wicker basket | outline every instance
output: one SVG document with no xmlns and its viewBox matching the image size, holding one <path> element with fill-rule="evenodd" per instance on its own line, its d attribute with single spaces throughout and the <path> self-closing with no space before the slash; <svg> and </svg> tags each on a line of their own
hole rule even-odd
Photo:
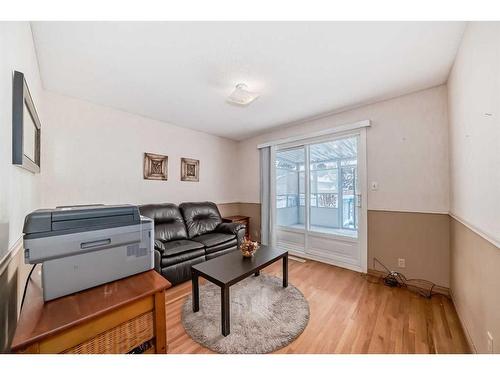
<svg viewBox="0 0 500 375">
<path fill-rule="evenodd" d="M 154 334 L 154 327 L 153 312 L 148 312 L 133 319 L 119 325 L 112 329 L 102 333 L 87 341 L 65 351 L 64 353 L 71 354 L 104 354 L 127 353 L 141 344 L 153 338 Z"/>
</svg>

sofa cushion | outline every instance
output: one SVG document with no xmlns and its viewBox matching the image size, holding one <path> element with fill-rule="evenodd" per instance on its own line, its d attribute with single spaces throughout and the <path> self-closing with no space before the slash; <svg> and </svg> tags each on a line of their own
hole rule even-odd
<svg viewBox="0 0 500 375">
<path fill-rule="evenodd" d="M 189 240 L 174 240 L 176 241 L 162 242 L 163 246 L 163 250 L 162 257 L 170 257 L 187 252 L 190 252 L 194 250 L 203 249 L 204 245 L 201 243 Z"/>
<path fill-rule="evenodd" d="M 163 250 L 160 262 L 161 267 L 166 267 L 205 255 L 204 245 L 203 244 L 188 240 L 175 240 L 177 241 L 164 242 L 162 243 L 163 247 Z"/>
<path fill-rule="evenodd" d="M 151 204 L 139 206 L 139 209 L 141 214 L 154 220 L 155 235 L 155 239 L 165 241 L 187 239 L 187 232 L 182 215 L 178 207 L 174 204 L 170 204 Z"/>
<path fill-rule="evenodd" d="M 229 241 L 215 245 L 211 247 L 207 247 L 205 250 L 207 255 L 208 254 L 209 254 L 221 251 L 226 249 L 230 247 L 234 247 L 236 248 L 238 244 L 237 242 L 237 238 L 235 236 L 235 238 Z"/>
<path fill-rule="evenodd" d="M 176 254 L 172 256 L 165 257 L 161 257 L 160 261 L 160 265 L 162 268 L 165 267 L 170 266 L 184 262 L 195 258 L 204 257 L 205 255 L 205 250 L 203 249 L 198 249 L 196 250 L 190 251 Z"/>
<path fill-rule="evenodd" d="M 209 260 L 226 254 L 230 253 L 234 251 L 237 251 L 237 247 L 236 245 L 226 249 L 211 253 L 207 253 L 206 256 L 206 260 Z"/>
<path fill-rule="evenodd" d="M 179 206 L 187 228 L 188 236 L 190 238 L 214 231 L 217 226 L 222 222 L 221 216 L 215 203 L 209 202 L 189 202 L 180 204 Z"/>
<path fill-rule="evenodd" d="M 229 234 L 219 233 L 213 232 L 215 233 L 209 233 L 199 236 L 195 237 L 193 240 L 201 243 L 205 245 L 207 254 L 212 252 L 221 250 L 233 246 L 237 246 L 237 240 L 235 235 Z"/>
</svg>

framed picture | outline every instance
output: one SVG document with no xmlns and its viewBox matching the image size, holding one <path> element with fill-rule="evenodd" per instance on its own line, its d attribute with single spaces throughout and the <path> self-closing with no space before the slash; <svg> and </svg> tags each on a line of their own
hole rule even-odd
<svg viewBox="0 0 500 375">
<path fill-rule="evenodd" d="M 168 170 L 167 166 L 168 162 L 168 156 L 150 153 L 144 153 L 144 179 L 155 180 L 168 180 Z"/>
<path fill-rule="evenodd" d="M 12 121 L 12 163 L 28 170 L 34 173 L 40 173 L 40 146 L 41 126 L 39 118 L 23 73 L 14 70 L 13 81 Z"/>
<path fill-rule="evenodd" d="M 181 181 L 199 182 L 199 164 L 200 164 L 199 160 L 192 159 L 186 158 L 181 158 Z"/>
</svg>

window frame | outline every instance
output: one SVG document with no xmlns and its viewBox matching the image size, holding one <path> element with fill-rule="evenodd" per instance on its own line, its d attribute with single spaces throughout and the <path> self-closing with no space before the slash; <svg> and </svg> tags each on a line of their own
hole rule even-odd
<svg viewBox="0 0 500 375">
<path fill-rule="evenodd" d="M 277 227 L 283 230 L 287 230 L 303 232 L 307 231 L 313 234 L 319 234 L 347 239 L 352 239 L 353 237 L 346 235 L 317 231 L 312 229 L 311 224 L 311 207 L 318 207 L 318 200 L 317 195 L 321 193 L 314 193 L 316 196 L 316 204 L 312 205 L 311 181 L 310 180 L 312 171 L 322 171 L 337 170 L 337 193 L 331 193 L 337 195 L 337 207 L 331 209 L 336 209 L 338 217 L 338 226 L 331 229 L 350 230 L 357 232 L 356 239 L 359 237 L 359 225 L 356 213 L 356 199 L 359 194 L 355 189 L 354 194 L 354 222 L 355 228 L 344 227 L 343 216 L 344 202 L 343 204 L 342 179 L 342 168 L 354 168 L 358 174 L 358 157 L 354 158 L 352 157 L 340 158 L 330 161 L 335 161 L 337 168 L 317 169 L 311 169 L 310 156 L 310 147 L 315 145 L 357 137 L 357 134 L 347 134 L 343 136 L 331 137 L 321 137 L 321 139 L 312 140 L 298 144 L 288 146 L 276 147 L 276 153 L 297 149 L 303 149 L 305 154 L 304 171 L 297 167 L 298 192 L 296 201 L 297 205 L 289 206 L 287 194 L 287 207 L 298 207 L 299 211 L 303 206 L 305 210 L 304 224 L 303 229 L 282 225 L 276 223 Z M 300 174 L 304 172 L 304 193 L 301 192 L 300 185 Z M 341 165 L 345 161 L 356 160 L 356 165 Z M 301 201 L 301 195 L 304 195 L 305 208 Z M 276 202 L 277 202 L 278 193 L 275 198 L 275 209 L 278 209 Z M 277 167 L 275 162 L 275 169 L 286 169 Z"/>
</svg>

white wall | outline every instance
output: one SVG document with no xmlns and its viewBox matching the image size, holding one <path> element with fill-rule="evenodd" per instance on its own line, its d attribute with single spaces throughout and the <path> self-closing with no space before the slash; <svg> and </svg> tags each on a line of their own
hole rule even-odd
<svg viewBox="0 0 500 375">
<path fill-rule="evenodd" d="M 43 206 L 101 203 L 136 203 L 173 202 L 209 200 L 219 203 L 233 202 L 238 199 L 238 191 L 235 187 L 237 177 L 236 142 L 223 138 L 183 128 L 91 103 L 46 92 L 44 106 L 46 114 L 42 144 L 42 174 Z M 168 181 L 143 180 L 143 152 L 168 155 Z M 200 182 L 180 182 L 180 161 L 181 157 L 200 159 Z"/>
<path fill-rule="evenodd" d="M 493 352 L 500 353 L 500 320 L 499 316 L 500 306 L 500 247 L 500 45 L 500 22 L 470 22 L 465 32 L 462 43 L 448 82 L 449 92 L 449 101 L 451 208 L 452 215 L 466 225 L 452 220 L 451 243 L 451 288 L 456 309 L 476 351 L 480 353 L 488 353 L 488 331 L 494 339 Z"/>
<path fill-rule="evenodd" d="M 40 183 L 40 175 L 32 173 L 19 167 L 12 165 L 12 76 L 14 69 L 23 72 L 39 115 L 42 125 L 45 119 L 43 111 L 42 100 L 43 93 L 29 22 L 0 22 L 0 201 L 0 353 L 4 352 L 8 347 L 16 325 L 19 307 L 24 285 L 29 267 L 25 265 L 22 251 L 18 251 L 20 242 L 25 215 L 34 209 L 38 208 L 41 200 Z M 5 256 L 9 250 L 13 252 Z"/>
<path fill-rule="evenodd" d="M 452 214 L 471 224 L 500 244 L 500 62 L 500 22 L 472 22 L 468 26 L 449 79 L 450 149 L 451 210 Z"/>
<path fill-rule="evenodd" d="M 319 119 L 284 128 L 243 141 L 239 144 L 240 164 L 245 165 L 245 171 L 240 180 L 240 200 L 244 202 L 259 202 L 259 157 L 256 145 L 264 142 L 310 132 L 367 119 L 372 120 L 372 126 L 367 133 L 368 182 L 377 181 L 379 185 L 378 191 L 368 191 L 368 209 L 412 211 L 419 212 L 448 212 L 449 204 L 448 140 L 447 117 L 447 95 L 446 86 L 437 87 L 366 106 Z"/>
<path fill-rule="evenodd" d="M 32 173 L 19 167 L 12 165 L 12 75 L 14 70 L 23 71 L 43 126 L 45 120 L 42 103 L 42 88 L 29 22 L 0 22 L 0 161 L 0 257 L 20 238 L 25 215 L 39 206 L 41 198 L 40 189 L 40 175 Z"/>
</svg>

